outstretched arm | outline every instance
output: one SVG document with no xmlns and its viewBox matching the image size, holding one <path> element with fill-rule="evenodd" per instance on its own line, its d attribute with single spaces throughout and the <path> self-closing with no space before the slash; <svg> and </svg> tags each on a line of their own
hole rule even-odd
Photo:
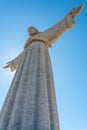
<svg viewBox="0 0 87 130">
<path fill-rule="evenodd" d="M 73 18 L 80 14 L 80 13 L 82 10 L 84 6 L 84 3 L 82 3 L 79 7 L 75 7 L 70 11 L 72 12 L 70 12 L 73 17 Z"/>
<path fill-rule="evenodd" d="M 51 47 L 51 46 L 63 33 L 69 29 L 74 26 L 75 23 L 74 18 L 75 17 L 79 14 L 84 6 L 84 3 L 83 3 L 78 7 L 76 7 L 71 10 L 65 17 L 66 18 L 64 18 L 59 22 L 52 27 L 43 32 L 36 35 L 28 39 L 27 44 L 26 42 L 25 47 L 26 49 L 28 45 L 32 43 L 30 42 L 36 41 L 34 40 L 39 40 L 44 42 L 45 43 L 47 47 Z"/>
<path fill-rule="evenodd" d="M 10 68 L 12 72 L 16 70 L 18 67 L 20 61 L 23 55 L 24 51 L 22 51 L 16 58 L 8 62 L 7 61 L 7 65 L 3 67 L 6 68 Z"/>
<path fill-rule="evenodd" d="M 75 23 L 74 18 L 75 17 L 79 14 L 84 6 L 84 3 L 83 3 L 78 7 L 76 7 L 71 10 L 65 17 L 66 18 L 64 18 L 59 22 L 52 27 L 43 32 L 36 35 L 29 39 L 29 41 L 28 41 L 26 46 L 25 44 L 25 49 L 28 45 L 29 44 L 33 41 L 38 40 L 39 40 L 43 41 L 46 45 L 47 47 L 51 47 L 51 46 L 53 43 L 54 42 L 67 30 L 74 26 Z"/>
<path fill-rule="evenodd" d="M 26 47 L 34 41 L 39 40 L 44 42 L 48 48 L 51 47 L 51 46 L 53 43 L 54 42 L 66 31 L 72 27 L 73 27 L 75 23 L 74 18 L 75 17 L 79 14 L 84 6 L 84 3 L 83 3 L 78 7 L 76 7 L 71 10 L 65 17 L 66 18 L 64 18 L 59 22 L 52 27 L 43 32 L 40 33 L 33 36 L 28 39 L 24 47 L 24 48 L 28 48 Z"/>
<path fill-rule="evenodd" d="M 68 29 L 69 29 L 74 26 L 75 22 L 74 19 L 81 11 L 84 6 L 84 3 L 82 3 L 79 7 L 75 7 L 66 15 L 64 19 L 63 19 L 55 25 L 49 29 L 44 32 L 45 33 L 47 34 L 48 38 L 48 42 L 51 44 L 56 40 Z"/>
</svg>

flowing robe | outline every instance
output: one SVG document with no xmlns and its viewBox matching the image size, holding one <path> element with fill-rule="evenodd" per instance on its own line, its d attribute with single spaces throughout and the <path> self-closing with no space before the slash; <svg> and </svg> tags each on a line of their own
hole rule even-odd
<svg viewBox="0 0 87 130">
<path fill-rule="evenodd" d="M 1 110 L 0 117 L 0 130 L 60 130 L 58 115 L 56 101 L 54 85 L 53 78 L 52 69 L 49 54 L 48 49 L 54 41 L 58 39 L 60 35 L 64 33 L 67 29 L 71 28 L 75 23 L 70 13 L 64 19 L 49 29 L 42 33 L 36 35 L 28 39 L 25 45 L 25 49 L 24 50 L 20 55 L 10 62 L 10 66 L 12 71 L 16 69 L 17 69 L 13 80 L 11 85 L 4 103 Z"/>
</svg>

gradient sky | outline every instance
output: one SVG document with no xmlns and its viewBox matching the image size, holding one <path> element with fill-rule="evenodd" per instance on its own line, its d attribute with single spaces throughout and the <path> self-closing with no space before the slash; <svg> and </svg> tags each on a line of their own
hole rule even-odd
<svg viewBox="0 0 87 130">
<path fill-rule="evenodd" d="M 51 49 L 49 49 L 50 54 L 52 63 L 54 79 L 55 85 L 56 93 L 60 123 L 61 130 L 87 130 L 87 2 L 83 10 L 79 16 L 75 18 L 76 24 L 73 28 L 69 30 L 56 41 L 53 45 Z M 82 0 L 0 0 L 0 110 L 4 101 L 8 90 L 12 81 L 14 74 L 9 69 L 5 69 L 1 68 L 5 65 L 6 62 L 11 60 L 17 56 L 23 49 L 23 47 L 28 37 L 27 30 L 28 27 L 32 25 L 33 26 L 37 27 L 40 31 L 43 31 L 56 23 L 64 17 L 74 6 L 79 6 L 82 2 Z"/>
</svg>

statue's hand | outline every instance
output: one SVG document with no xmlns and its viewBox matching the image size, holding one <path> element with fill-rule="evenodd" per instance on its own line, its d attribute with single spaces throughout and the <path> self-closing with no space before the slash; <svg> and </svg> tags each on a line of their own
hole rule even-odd
<svg viewBox="0 0 87 130">
<path fill-rule="evenodd" d="M 12 72 L 13 71 L 15 70 L 14 66 L 13 61 L 9 61 L 11 62 L 8 62 L 6 66 L 2 67 L 5 68 L 10 68 Z"/>
<path fill-rule="evenodd" d="M 8 64 L 2 68 L 10 68 L 11 66 L 11 62 L 7 62 L 6 64 Z"/>
<path fill-rule="evenodd" d="M 75 7 L 71 10 L 70 14 L 71 13 L 74 18 L 76 15 L 77 17 L 78 13 L 79 15 L 82 10 L 84 6 L 84 3 L 82 3 L 79 7 Z"/>
</svg>

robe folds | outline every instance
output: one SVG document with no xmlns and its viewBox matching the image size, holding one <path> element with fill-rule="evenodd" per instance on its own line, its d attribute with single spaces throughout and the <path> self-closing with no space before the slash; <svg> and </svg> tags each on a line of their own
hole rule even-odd
<svg viewBox="0 0 87 130">
<path fill-rule="evenodd" d="M 42 41 L 35 41 L 25 49 L 22 56 L 18 67 L 14 77 L 13 81 L 9 90 L 3 106 L 1 111 L 0 118 L 0 130 L 60 130 L 59 125 L 58 115 L 57 110 L 56 99 L 55 94 L 53 77 L 50 59 L 48 49 Z"/>
</svg>

